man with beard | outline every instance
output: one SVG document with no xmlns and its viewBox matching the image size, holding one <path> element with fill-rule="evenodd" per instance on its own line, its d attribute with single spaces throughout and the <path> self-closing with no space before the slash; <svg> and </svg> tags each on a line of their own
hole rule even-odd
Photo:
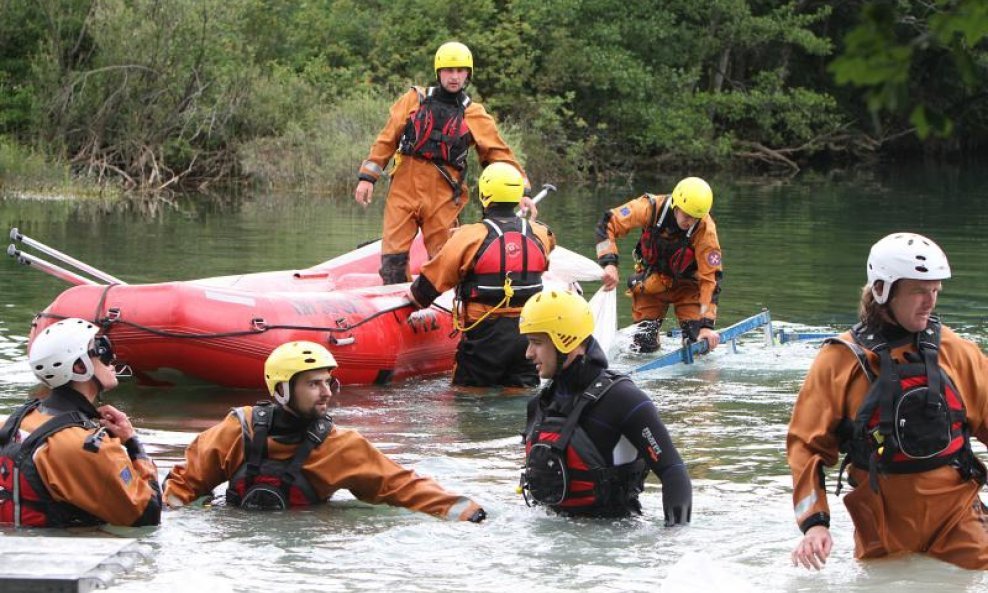
<svg viewBox="0 0 988 593">
<path fill-rule="evenodd" d="M 233 409 L 224 421 L 201 434 L 187 448 L 184 463 L 176 466 L 166 478 L 165 501 L 169 507 L 184 506 L 211 492 L 221 483 L 229 481 L 226 498 L 228 504 L 252 510 L 274 510 L 318 504 L 327 501 L 336 490 L 346 489 L 362 501 L 374 504 L 384 503 L 430 514 L 444 519 L 480 522 L 486 517 L 484 510 L 472 500 L 448 492 L 432 479 L 421 476 L 391 460 L 355 431 L 337 427 L 328 413 L 330 399 L 339 392 L 340 384 L 331 374 L 338 364 L 327 348 L 313 342 L 297 341 L 281 345 L 271 353 L 265 363 L 265 380 L 273 401 Z"/>
</svg>

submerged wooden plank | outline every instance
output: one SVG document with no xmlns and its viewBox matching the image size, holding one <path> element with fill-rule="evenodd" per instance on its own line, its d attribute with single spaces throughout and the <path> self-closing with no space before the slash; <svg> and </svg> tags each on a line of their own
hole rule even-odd
<svg viewBox="0 0 988 593">
<path fill-rule="evenodd" d="M 0 591 L 17 593 L 82 593 L 109 586 L 117 575 L 131 570 L 137 560 L 145 555 L 142 547 L 133 539 L 121 538 L 66 537 L 34 536 L 17 534 L 0 536 Z"/>
</svg>

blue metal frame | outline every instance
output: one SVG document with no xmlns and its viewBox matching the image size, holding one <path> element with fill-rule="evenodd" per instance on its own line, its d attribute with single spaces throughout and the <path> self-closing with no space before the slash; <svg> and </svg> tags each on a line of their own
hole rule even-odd
<svg viewBox="0 0 988 593">
<path fill-rule="evenodd" d="M 679 363 L 692 364 L 697 355 L 706 354 L 709 350 L 709 346 L 706 340 L 702 340 L 660 356 L 630 371 L 632 373 L 647 371 L 674 365 Z M 735 340 L 740 336 L 745 333 L 771 323 L 771 316 L 769 310 L 765 310 L 760 313 L 726 328 L 719 333 L 722 343 L 730 341 L 734 344 Z"/>
</svg>

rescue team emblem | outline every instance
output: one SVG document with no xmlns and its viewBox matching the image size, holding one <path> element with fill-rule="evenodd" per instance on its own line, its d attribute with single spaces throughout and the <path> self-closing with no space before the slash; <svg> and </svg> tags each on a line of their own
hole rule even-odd
<svg viewBox="0 0 988 593">
<path fill-rule="evenodd" d="M 721 253 L 718 251 L 713 251 L 708 254 L 706 258 L 709 265 L 714 266 L 719 266 L 721 263 Z"/>
<path fill-rule="evenodd" d="M 626 217 L 630 215 L 631 211 L 630 207 L 625 206 L 620 209 L 619 213 L 622 217 Z"/>
<path fill-rule="evenodd" d="M 507 255 L 512 257 L 516 256 L 521 253 L 521 247 L 516 243 L 510 242 L 505 245 L 505 250 Z"/>
</svg>

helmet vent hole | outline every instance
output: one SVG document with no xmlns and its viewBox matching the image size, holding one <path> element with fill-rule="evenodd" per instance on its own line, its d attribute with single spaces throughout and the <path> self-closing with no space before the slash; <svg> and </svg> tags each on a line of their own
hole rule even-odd
<svg viewBox="0 0 988 593">
<path fill-rule="evenodd" d="M 314 358 L 310 357 L 305 359 L 305 363 L 309 364 L 313 364 L 317 361 Z"/>
<path fill-rule="evenodd" d="M 927 273 L 930 271 L 924 266 L 917 266 L 916 265 L 915 270 L 922 273 Z"/>
<path fill-rule="evenodd" d="M 60 361 L 58 362 L 54 362 L 52 366 L 56 368 L 60 367 L 62 364 Z"/>
<path fill-rule="evenodd" d="M 926 257 L 922 255 L 918 255 L 917 254 L 916 259 L 924 261 L 926 260 Z"/>
</svg>

